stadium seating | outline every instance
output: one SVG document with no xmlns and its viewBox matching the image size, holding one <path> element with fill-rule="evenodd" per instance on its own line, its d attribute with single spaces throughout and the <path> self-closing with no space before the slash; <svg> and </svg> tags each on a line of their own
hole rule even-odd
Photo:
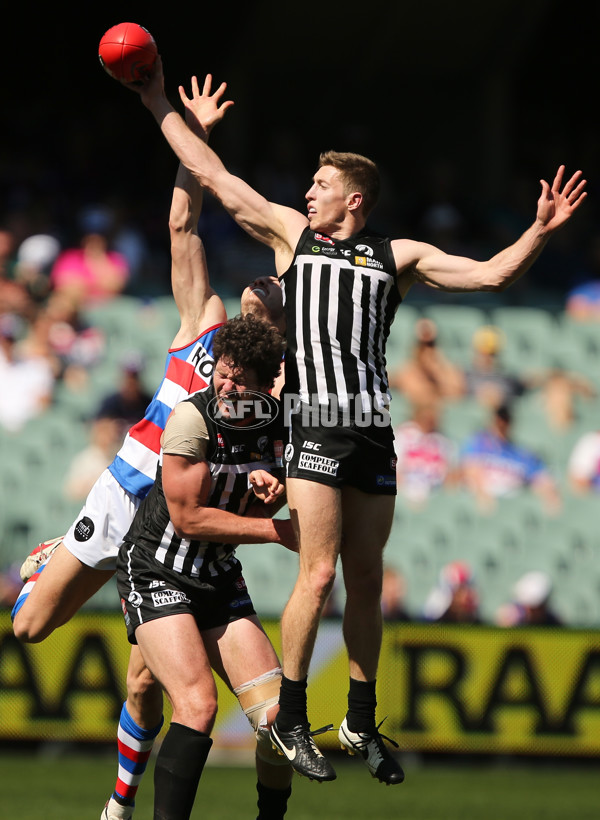
<svg viewBox="0 0 600 820">
<path fill-rule="evenodd" d="M 437 492 L 423 511 L 413 510 L 399 497 L 392 534 L 385 553 L 386 561 L 401 568 L 407 579 L 407 606 L 417 617 L 442 565 L 459 558 L 471 562 L 482 599 L 482 615 L 491 620 L 498 605 L 509 598 L 511 586 L 523 571 L 544 567 L 554 579 L 556 607 L 570 624 L 600 625 L 600 541 L 597 498 L 577 498 L 569 493 L 564 476 L 571 448 L 581 433 L 600 425 L 600 399 L 577 402 L 577 423 L 562 436 L 547 429 L 538 392 L 520 398 L 515 407 L 514 438 L 544 456 L 563 485 L 566 506 L 556 519 L 546 518 L 536 496 L 526 492 L 502 502 L 494 513 L 485 517 L 476 511 L 472 498 L 460 491 Z M 158 298 L 150 302 L 124 297 L 87 313 L 87 318 L 104 328 L 110 340 L 104 361 L 90 371 L 89 385 L 79 394 L 58 385 L 53 407 L 16 435 L 0 430 L 0 571 L 23 557 L 38 541 L 61 534 L 74 518 L 80 507 L 62 498 L 61 486 L 70 458 L 88 441 L 86 423 L 102 394 L 114 388 L 120 356 L 127 350 L 142 350 L 148 363 L 147 384 L 153 393 L 162 375 L 166 350 L 178 329 L 178 314 L 171 297 Z M 577 325 L 563 315 L 555 316 L 533 308 L 483 308 L 472 305 L 405 305 L 401 308 L 388 343 L 388 363 L 390 367 L 410 354 L 415 320 L 425 314 L 438 323 L 441 343 L 449 356 L 462 365 L 469 359 L 472 334 L 478 325 L 493 322 L 506 331 L 510 361 L 520 370 L 560 365 L 589 376 L 600 388 L 600 331 L 597 327 Z M 286 603 L 296 578 L 298 557 L 278 545 L 248 546 L 239 548 L 245 575 L 260 614 L 277 618 Z M 475 402 L 464 400 L 447 405 L 442 416 L 442 430 L 459 444 L 487 419 Z M 87 606 L 115 608 L 118 599 L 112 582 Z M 398 424 L 410 411 L 402 396 L 395 394 L 392 406 L 393 421 Z M 239 299 L 231 297 L 226 304 L 229 316 L 239 313 Z"/>
<path fill-rule="evenodd" d="M 518 372 L 528 372 L 546 368 L 550 364 L 555 347 L 559 326 L 552 314 L 539 308 L 529 307 L 499 307 L 490 311 L 490 321 L 504 333 L 504 346 L 502 350 L 502 360 L 508 369 L 514 369 Z"/>
<path fill-rule="evenodd" d="M 472 305 L 441 305 L 431 305 L 423 308 L 423 316 L 432 319 L 436 324 L 438 329 L 440 346 L 452 361 L 463 367 L 467 367 L 472 358 L 472 338 L 476 330 L 489 322 L 486 311 L 479 307 Z"/>
</svg>

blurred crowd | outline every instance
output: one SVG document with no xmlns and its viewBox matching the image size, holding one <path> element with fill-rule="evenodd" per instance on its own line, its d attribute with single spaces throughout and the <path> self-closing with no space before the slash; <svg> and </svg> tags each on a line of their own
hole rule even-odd
<svg viewBox="0 0 600 820">
<path fill-rule="evenodd" d="M 438 328 L 433 320 L 421 317 L 415 324 L 411 355 L 390 372 L 391 389 L 408 405 L 408 418 L 396 426 L 397 473 L 399 490 L 414 506 L 425 505 L 431 494 L 442 487 L 462 487 L 469 491 L 482 511 L 493 509 L 495 499 L 511 496 L 526 488 L 538 494 L 546 512 L 550 515 L 560 512 L 563 492 L 590 493 L 598 490 L 600 483 L 600 417 L 597 429 L 582 430 L 568 460 L 560 466 L 559 475 L 540 455 L 518 440 L 513 419 L 525 394 L 536 393 L 540 396 L 538 424 L 557 436 L 577 429 L 579 401 L 590 402 L 592 408 L 598 408 L 598 383 L 579 373 L 552 367 L 532 373 L 530 377 L 506 367 L 502 359 L 503 335 L 499 328 L 486 324 L 475 331 L 472 338 L 472 362 L 465 369 L 450 361 L 438 342 Z M 475 403 L 486 417 L 486 423 L 461 442 L 450 438 L 443 428 L 444 411 L 450 403 L 459 407 L 465 399 Z"/>
</svg>

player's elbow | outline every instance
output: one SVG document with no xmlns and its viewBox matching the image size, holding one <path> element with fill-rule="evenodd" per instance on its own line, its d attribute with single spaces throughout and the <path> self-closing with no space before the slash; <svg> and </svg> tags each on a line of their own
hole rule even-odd
<svg viewBox="0 0 600 820">
<path fill-rule="evenodd" d="M 491 275 L 482 279 L 477 290 L 483 292 L 498 293 L 502 292 L 508 288 L 512 280 L 496 275 Z"/>
<path fill-rule="evenodd" d="M 189 510 L 185 508 L 180 508 L 175 514 L 171 513 L 171 522 L 177 537 L 185 540 L 200 539 L 203 535 L 196 516 L 193 510 Z"/>
<path fill-rule="evenodd" d="M 172 210 L 169 219 L 169 230 L 172 244 L 178 240 L 183 234 L 188 234 L 195 230 L 196 223 L 192 216 L 191 212 L 187 210 L 183 211 L 176 211 Z"/>
</svg>

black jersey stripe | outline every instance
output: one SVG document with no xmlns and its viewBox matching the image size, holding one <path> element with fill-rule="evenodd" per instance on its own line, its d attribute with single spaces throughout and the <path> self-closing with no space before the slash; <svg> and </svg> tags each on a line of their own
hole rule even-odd
<svg viewBox="0 0 600 820">
<path fill-rule="evenodd" d="M 281 412 L 265 425 L 257 429 L 246 427 L 227 428 L 218 426 L 211 418 L 207 408 L 214 397 L 213 387 L 188 399 L 206 419 L 209 436 L 206 453 L 212 483 L 206 505 L 242 515 L 253 495 L 248 484 L 248 473 L 255 469 L 273 469 L 275 465 L 273 440 L 284 440 L 284 421 Z M 155 559 L 173 571 L 198 578 L 209 584 L 216 578 L 241 566 L 235 555 L 236 544 L 184 539 L 177 536 L 169 516 L 167 503 L 162 488 L 162 467 L 158 466 L 155 484 L 139 508 L 125 540 L 153 555 Z"/>
<path fill-rule="evenodd" d="M 390 398 L 386 369 L 385 347 L 397 305 L 400 300 L 396 285 L 396 271 L 389 240 L 366 231 L 343 241 L 323 237 L 307 229 L 298 243 L 293 264 L 285 274 L 285 304 L 287 324 L 286 380 L 288 369 L 292 378 L 297 380 L 301 401 L 311 405 L 328 403 L 335 396 L 337 407 L 351 411 L 389 404 Z M 289 383 L 285 388 L 293 390 L 296 385 Z"/>
</svg>

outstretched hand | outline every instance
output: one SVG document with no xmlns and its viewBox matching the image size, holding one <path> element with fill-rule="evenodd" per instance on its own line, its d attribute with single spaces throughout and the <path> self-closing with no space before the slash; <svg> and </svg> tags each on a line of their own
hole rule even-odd
<svg viewBox="0 0 600 820">
<path fill-rule="evenodd" d="M 207 73 L 202 90 L 200 93 L 197 77 L 193 76 L 191 80 L 191 97 L 187 95 L 183 87 L 179 85 L 179 93 L 186 110 L 186 121 L 189 127 L 199 136 L 207 137 L 214 126 L 222 120 L 227 110 L 235 103 L 231 100 L 221 101 L 228 85 L 224 82 L 211 94 L 212 80 L 212 75 Z"/>
<path fill-rule="evenodd" d="M 562 164 L 558 170 L 551 187 L 546 180 L 541 180 L 542 190 L 537 206 L 537 220 L 543 224 L 547 230 L 552 231 L 557 229 L 570 219 L 572 215 L 583 202 L 587 196 L 585 190 L 586 180 L 581 179 L 582 172 L 577 170 L 561 189 L 565 168 Z"/>
</svg>

